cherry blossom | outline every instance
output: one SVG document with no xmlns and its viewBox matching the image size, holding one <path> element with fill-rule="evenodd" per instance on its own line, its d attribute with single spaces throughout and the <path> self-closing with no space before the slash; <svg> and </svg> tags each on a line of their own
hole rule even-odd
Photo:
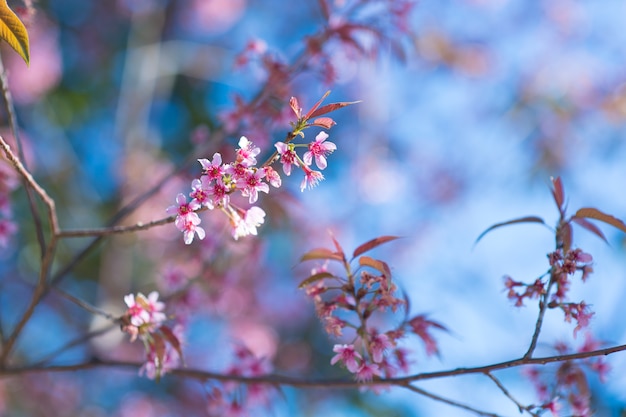
<svg viewBox="0 0 626 417">
<path fill-rule="evenodd" d="M 177 228 L 183 232 L 184 239 L 184 243 L 188 245 L 192 243 L 195 235 L 197 235 L 200 240 L 204 239 L 206 235 L 204 229 L 198 226 L 201 221 L 197 214 L 194 216 L 179 217 L 175 222 Z"/>
<path fill-rule="evenodd" d="M 305 177 L 301 183 L 300 188 L 302 192 L 307 188 L 312 188 L 316 186 L 318 182 L 324 179 L 324 177 L 321 172 L 312 170 L 305 166 L 303 168 L 305 172 Z"/>
<path fill-rule="evenodd" d="M 192 188 L 192 192 L 190 193 L 190 197 L 197 203 L 205 206 L 211 209 L 215 208 L 212 201 L 211 202 L 210 196 L 207 190 L 206 184 L 203 184 L 203 181 L 199 179 L 194 179 L 191 184 Z M 206 179 L 206 176 L 203 176 L 202 179 Z"/>
<path fill-rule="evenodd" d="M 257 228 L 264 223 L 265 211 L 258 207 L 254 206 L 244 212 L 243 217 L 235 210 L 231 210 L 231 214 L 232 234 L 234 239 L 237 240 L 241 237 L 249 235 L 257 235 Z"/>
<path fill-rule="evenodd" d="M 239 141 L 238 144 L 240 148 L 237 151 L 237 162 L 241 163 L 244 166 L 249 167 L 257 164 L 256 157 L 260 152 L 260 149 L 256 146 L 244 136 L 242 136 Z"/>
<path fill-rule="evenodd" d="M 203 168 L 204 174 L 209 180 L 215 180 L 222 177 L 224 173 L 224 168 L 222 165 L 222 158 L 220 153 L 214 153 L 213 158 L 210 162 L 208 159 L 198 159 Z"/>
<path fill-rule="evenodd" d="M 282 184 L 282 181 L 280 175 L 270 166 L 265 166 L 263 169 L 265 173 L 265 176 L 271 185 L 276 188 L 280 188 Z"/>
<path fill-rule="evenodd" d="M 338 344 L 333 347 L 333 351 L 337 354 L 331 359 L 331 366 L 339 362 L 343 363 L 350 372 L 353 373 L 357 372 L 360 368 L 360 365 L 362 361 L 362 356 L 355 350 L 354 345 L 343 344 L 343 345 Z"/>
<path fill-rule="evenodd" d="M 316 165 L 321 170 L 325 169 L 327 166 L 326 156 L 336 150 L 337 148 L 335 144 L 331 142 L 325 142 L 329 135 L 325 132 L 320 132 L 316 137 L 314 142 L 311 142 L 308 146 L 308 151 L 304 153 L 303 160 L 306 165 L 311 165 L 313 157 L 315 159 Z"/>
<path fill-rule="evenodd" d="M 263 170 L 247 171 L 244 176 L 238 179 L 236 183 L 237 188 L 241 190 L 243 196 L 249 196 L 249 203 L 251 204 L 255 203 L 258 199 L 258 192 L 261 191 L 269 194 L 269 185 L 261 180 L 265 177 L 265 171 Z"/>
<path fill-rule="evenodd" d="M 370 364 L 363 362 L 355 372 L 355 376 L 356 380 L 360 382 L 364 382 L 371 381 L 374 376 L 380 376 L 381 374 L 378 364 Z"/>
<path fill-rule="evenodd" d="M 137 336 L 145 338 L 147 334 L 154 332 L 166 320 L 166 316 L 163 312 L 165 306 L 163 302 L 158 301 L 159 296 L 158 292 L 154 291 L 146 297 L 143 293 L 133 294 L 129 294 L 124 297 L 124 301 L 128 308 L 123 318 L 123 330 L 131 335 L 131 341 L 135 340 Z"/>
<path fill-rule="evenodd" d="M 386 334 L 382 333 L 383 334 L 375 334 L 371 336 L 370 343 L 370 348 L 372 356 L 372 360 L 377 363 L 382 362 L 384 353 L 388 349 L 393 347 L 393 345 L 390 341 Z"/>
<path fill-rule="evenodd" d="M 275 146 L 280 156 L 280 162 L 282 163 L 284 175 L 290 176 L 292 168 L 292 165 L 297 167 L 301 164 L 299 164 L 297 154 L 295 153 L 293 144 L 287 144 L 283 142 L 276 142 Z"/>
</svg>

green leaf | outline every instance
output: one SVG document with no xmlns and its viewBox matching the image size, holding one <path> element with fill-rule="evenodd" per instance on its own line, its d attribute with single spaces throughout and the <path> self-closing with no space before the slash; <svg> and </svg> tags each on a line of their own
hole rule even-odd
<svg viewBox="0 0 626 417">
<path fill-rule="evenodd" d="M 26 28 L 14 12 L 9 7 L 6 0 L 0 0 L 0 38 L 5 40 L 24 60 L 29 65 L 30 58 L 29 41 L 28 34 Z"/>
<path fill-rule="evenodd" d="M 323 271 L 325 272 L 320 272 L 312 275 L 302 281 L 298 287 L 300 289 L 317 281 L 327 278 L 333 278 L 334 276 L 333 274 Z"/>
<path fill-rule="evenodd" d="M 475 244 L 477 244 L 481 238 L 485 236 L 489 232 L 497 228 L 513 224 L 522 223 L 538 223 L 545 224 L 544 220 L 539 217 L 535 216 L 528 216 L 500 223 L 495 224 L 490 227 L 480 234 L 478 238 L 476 239 Z"/>
<path fill-rule="evenodd" d="M 361 245 L 354 250 L 353 257 L 354 258 L 384 243 L 398 239 L 400 237 L 394 236 L 382 236 L 371 240 Z"/>
<path fill-rule="evenodd" d="M 611 215 L 604 213 L 598 209 L 592 208 L 580 208 L 575 214 L 572 218 L 589 218 L 601 221 L 610 225 L 626 233 L 626 224 L 622 221 L 618 219 Z"/>
</svg>

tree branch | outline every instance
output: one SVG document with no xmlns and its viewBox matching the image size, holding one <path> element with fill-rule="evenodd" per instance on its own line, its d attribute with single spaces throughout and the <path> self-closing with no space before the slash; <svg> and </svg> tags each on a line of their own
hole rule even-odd
<svg viewBox="0 0 626 417">
<path fill-rule="evenodd" d="M 537 414 L 530 411 L 529 407 L 523 405 L 513 397 L 505 386 L 501 383 L 499 379 L 498 379 L 489 372 L 485 372 L 485 375 L 493 381 L 506 397 L 510 399 L 518 408 L 520 413 L 526 412 L 530 414 L 530 415 L 534 417 L 538 417 Z"/>
<path fill-rule="evenodd" d="M 305 379 L 274 374 L 252 377 L 237 375 L 231 375 L 194 369 L 181 368 L 170 370 L 168 374 L 195 379 L 203 381 L 210 380 L 248 384 L 265 384 L 315 388 L 357 388 L 367 386 L 406 386 L 415 381 L 474 374 L 486 374 L 493 371 L 531 365 L 542 365 L 607 355 L 626 350 L 626 345 L 620 345 L 592 351 L 527 359 L 522 358 L 500 363 L 471 368 L 460 368 L 435 372 L 417 374 L 405 377 L 378 379 L 366 382 L 359 382 L 352 379 Z M 53 372 L 65 372 L 91 369 L 99 367 L 113 367 L 139 369 L 144 363 L 93 358 L 89 361 L 72 365 L 64 365 L 44 367 L 38 366 L 29 366 L 0 369 L 0 376 L 10 376 L 30 373 Z"/>
<path fill-rule="evenodd" d="M 17 148 L 19 158 L 22 162 L 25 171 L 28 171 L 27 164 L 24 153 L 16 118 L 15 108 L 8 84 L 8 77 L 1 56 L 0 57 L 0 81 L 4 103 L 8 113 L 9 123 Z M 37 238 L 40 249 L 40 254 L 43 259 L 44 256 L 45 244 L 45 240 L 41 218 L 35 204 L 31 189 L 28 185 L 32 185 L 23 177 L 22 181 L 25 186 L 25 190 L 29 207 L 33 220 Z"/>
</svg>

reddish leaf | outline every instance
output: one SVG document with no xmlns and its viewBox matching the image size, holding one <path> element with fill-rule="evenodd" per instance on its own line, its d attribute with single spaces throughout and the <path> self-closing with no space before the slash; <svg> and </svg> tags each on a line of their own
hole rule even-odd
<svg viewBox="0 0 626 417">
<path fill-rule="evenodd" d="M 429 332 L 430 328 L 435 328 L 439 330 L 448 331 L 446 327 L 435 321 L 427 319 L 425 314 L 421 314 L 411 319 L 408 323 L 414 333 L 419 337 L 420 337 L 425 345 L 427 355 L 438 354 L 438 348 L 437 343 L 433 336 Z"/>
<path fill-rule="evenodd" d="M 570 223 L 566 223 L 563 228 L 562 228 L 558 237 L 563 246 L 563 250 L 565 254 L 566 253 L 570 250 L 572 244 L 573 238 L 573 231 Z"/>
<path fill-rule="evenodd" d="M 312 113 L 314 113 L 325 99 L 330 93 L 330 90 L 326 92 L 319 101 L 315 103 L 315 104 L 308 112 L 305 116 L 304 118 L 307 120 L 316 116 Z"/>
<path fill-rule="evenodd" d="M 152 344 L 156 357 L 156 363 L 157 367 L 156 372 L 156 381 L 158 382 L 160 378 L 162 368 L 164 361 L 166 349 L 165 343 L 162 337 L 157 333 L 152 333 Z"/>
<path fill-rule="evenodd" d="M 300 259 L 301 262 L 309 260 L 322 259 L 335 260 L 339 261 L 343 261 L 343 256 L 328 249 L 324 248 L 318 248 L 310 251 L 304 254 Z"/>
<path fill-rule="evenodd" d="M 475 244 L 485 235 L 489 232 L 497 228 L 513 224 L 522 223 L 537 223 L 546 224 L 540 217 L 534 216 L 528 216 L 517 219 L 495 224 L 490 227 L 480 234 L 478 238 L 476 239 Z"/>
<path fill-rule="evenodd" d="M 572 218 L 589 218 L 601 221 L 610 225 L 626 233 L 626 224 L 622 221 L 608 214 L 604 213 L 597 209 L 593 208 L 580 208 L 575 214 Z"/>
<path fill-rule="evenodd" d="M 553 187 L 552 192 L 555 201 L 557 205 L 557 206 L 561 212 L 563 211 L 564 197 L 564 192 L 562 182 L 559 176 L 556 178 L 552 178 Z"/>
<path fill-rule="evenodd" d="M 341 256 L 341 260 L 344 261 L 345 261 L 345 254 L 342 247 L 334 237 L 331 233 L 331 238 L 336 249 L 336 253 Z"/>
<path fill-rule="evenodd" d="M 298 119 L 300 119 L 302 110 L 299 105 L 299 103 L 296 97 L 291 97 L 289 103 L 291 108 L 295 114 Z"/>
<path fill-rule="evenodd" d="M 360 255 L 384 243 L 398 239 L 400 237 L 394 236 L 382 236 L 371 240 L 361 245 L 354 250 L 353 255 L 353 259 Z"/>
<path fill-rule="evenodd" d="M 179 339 L 176 336 L 173 332 L 168 326 L 162 325 L 159 329 L 172 348 L 174 348 L 178 354 L 180 359 L 184 363 L 182 351 Z"/>
<path fill-rule="evenodd" d="M 572 220 L 580 226 L 595 234 L 607 243 L 609 243 L 608 242 L 605 236 L 601 230 L 594 224 L 590 222 L 583 218 L 579 218 L 573 217 Z"/>
<path fill-rule="evenodd" d="M 321 118 L 316 118 L 310 125 L 314 126 L 318 126 L 327 129 L 329 129 L 337 123 L 331 118 L 329 117 L 319 117 Z"/>
<path fill-rule="evenodd" d="M 312 275 L 307 278 L 301 282 L 298 288 L 301 289 L 313 283 L 326 278 L 333 278 L 334 276 L 333 274 L 323 271 L 325 272 L 320 272 Z"/>
<path fill-rule="evenodd" d="M 391 278 L 391 272 L 388 264 L 383 261 L 377 260 L 367 256 L 363 256 L 359 258 L 359 266 L 365 266 L 373 268 L 377 270 L 386 276 Z"/>
<path fill-rule="evenodd" d="M 330 18 L 330 11 L 329 6 L 326 0 L 319 0 L 320 7 L 323 15 L 327 22 Z"/>
<path fill-rule="evenodd" d="M 352 102 L 341 102 L 328 104 L 323 106 L 318 109 L 307 115 L 307 119 L 322 115 L 350 105 L 359 103 L 362 101 L 354 101 Z"/>
</svg>

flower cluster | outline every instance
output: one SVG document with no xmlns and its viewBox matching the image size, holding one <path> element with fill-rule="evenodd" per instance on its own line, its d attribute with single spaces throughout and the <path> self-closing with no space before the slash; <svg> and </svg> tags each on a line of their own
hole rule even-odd
<svg viewBox="0 0 626 417">
<path fill-rule="evenodd" d="M 168 371 L 177 367 L 182 359 L 181 343 L 183 330 L 181 325 L 177 325 L 172 329 L 163 324 L 167 318 L 164 312 L 165 303 L 158 301 L 159 295 L 155 290 L 146 297 L 143 293 L 126 295 L 124 300 L 128 308 L 124 315 L 120 319 L 122 331 L 131 335 L 131 343 L 138 338 L 144 343 L 146 354 L 146 361 L 140 370 L 141 375 L 145 374 L 149 379 L 158 379 Z"/>
<path fill-rule="evenodd" d="M 396 313 L 399 308 L 406 306 L 406 301 L 396 296 L 397 287 L 392 278 L 389 266 L 383 261 L 366 256 L 358 256 L 371 249 L 396 237 L 384 236 L 370 241 L 360 246 L 355 250 L 351 261 L 347 260 L 339 244 L 335 241 L 335 251 L 323 248 L 314 249 L 303 256 L 302 260 L 321 259 L 340 262 L 345 269 L 345 277 L 330 272 L 326 265 L 312 270 L 311 275 L 301 283 L 300 287 L 304 288 L 315 304 L 318 316 L 324 322 L 326 331 L 332 336 L 347 339 L 350 343 L 342 343 L 334 345 L 331 365 L 340 364 L 353 374 L 358 382 L 370 381 L 376 376 L 392 377 L 400 372 L 408 372 L 407 351 L 398 345 L 398 341 L 409 333 L 413 333 L 423 341 L 428 355 L 437 353 L 437 343 L 430 333 L 432 329 L 446 330 L 444 326 L 421 315 L 405 319 L 398 325 L 389 330 L 384 331 L 380 330 L 380 320 L 370 320 L 375 314 L 387 312 Z M 358 258 L 358 268 L 353 272 L 351 262 Z"/>
<path fill-rule="evenodd" d="M 231 225 L 231 233 L 234 239 L 249 235 L 256 235 L 258 227 L 264 223 L 265 211 L 254 205 L 245 210 L 234 203 L 230 196 L 237 191 L 252 205 L 257 202 L 260 192 L 269 193 L 271 186 L 278 188 L 282 185 L 281 177 L 271 165 L 280 161 L 284 174 L 290 176 L 293 166 L 302 169 L 304 176 L 300 187 L 301 191 L 313 187 L 324 178 L 321 172 L 311 168 L 313 161 L 320 171 L 327 167 L 327 156 L 337 148 L 335 144 L 327 140 L 329 136 L 326 132 L 319 132 L 312 142 L 296 144 L 292 141 L 299 137 L 305 138 L 304 129 L 314 126 L 330 129 L 335 123 L 333 119 L 319 116 L 353 103 L 334 103 L 319 107 L 328 93 L 308 112 L 304 115 L 296 98 L 292 97 L 289 105 L 298 119 L 292 123 L 293 130 L 287 135 L 285 141 L 275 143 L 276 152 L 264 163 L 257 167 L 257 158 L 261 150 L 243 135 L 240 139 L 234 162 L 224 164 L 221 153 L 215 153 L 211 160 L 204 158 L 198 160 L 203 169 L 202 175 L 191 182 L 190 202 L 182 192 L 176 198 L 176 204 L 167 208 L 167 213 L 176 216 L 175 225 L 183 234 L 185 244 L 191 244 L 195 236 L 202 240 L 206 235 L 205 230 L 200 226 L 201 220 L 197 212 L 202 209 L 219 209 L 227 215 Z M 301 157 L 296 153 L 296 148 L 307 148 Z"/>
<path fill-rule="evenodd" d="M 541 405 L 529 407 L 535 411 L 550 411 L 553 417 L 568 415 L 585 417 L 593 415 L 593 411 L 591 407 L 591 393 L 586 370 L 597 373 L 600 380 L 604 381 L 609 368 L 602 357 L 593 357 L 580 361 L 566 361 L 558 364 L 557 368 L 533 367 L 525 370 L 526 377 L 530 379 L 538 395 Z M 560 342 L 555 345 L 555 350 L 561 355 L 572 353 L 590 352 L 600 348 L 600 343 L 592 337 L 590 333 L 586 333 L 585 342 L 573 352 L 567 344 Z"/>
<path fill-rule="evenodd" d="M 262 384 L 251 384 L 243 385 L 231 383 L 217 384 L 209 389 L 208 400 L 208 412 L 210 416 L 237 416 L 248 415 L 245 411 L 257 406 L 267 405 L 269 401 L 272 391 L 270 386 Z M 270 363 L 264 358 L 257 358 L 245 345 L 236 345 L 234 351 L 236 364 L 231 366 L 225 373 L 229 375 L 237 376 L 258 377 L 266 375 L 272 371 Z"/>
<path fill-rule="evenodd" d="M 524 299 L 535 299 L 545 295 L 550 291 L 550 299 L 547 304 L 547 308 L 558 308 L 563 311 L 566 322 L 576 321 L 577 325 L 574 330 L 574 337 L 581 328 L 587 327 L 594 313 L 590 311 L 590 306 L 583 301 L 577 303 L 567 302 L 567 296 L 571 283 L 572 276 L 579 271 L 583 272 L 581 277 L 584 282 L 593 270 L 591 265 L 592 256 L 579 249 L 571 249 L 564 253 L 560 248 L 548 255 L 550 266 L 550 271 L 542 277 L 529 284 L 517 281 L 508 276 L 504 277 L 508 298 L 515 301 L 515 306 L 523 306 Z M 516 288 L 524 289 L 522 291 L 516 290 Z"/>
</svg>

